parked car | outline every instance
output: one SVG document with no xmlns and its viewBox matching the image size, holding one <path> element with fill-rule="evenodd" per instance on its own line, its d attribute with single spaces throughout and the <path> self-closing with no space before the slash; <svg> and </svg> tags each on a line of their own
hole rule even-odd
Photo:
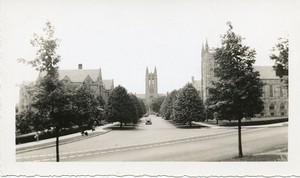
<svg viewBox="0 0 300 178">
<path fill-rule="evenodd" d="M 150 118 L 148 118 L 147 120 L 146 118 L 146 123 L 144 124 L 148 125 L 152 125 L 152 122 Z"/>
</svg>

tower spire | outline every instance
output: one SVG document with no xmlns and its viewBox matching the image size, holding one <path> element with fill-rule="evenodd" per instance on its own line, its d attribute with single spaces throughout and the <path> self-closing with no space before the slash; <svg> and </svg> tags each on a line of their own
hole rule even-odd
<svg viewBox="0 0 300 178">
<path fill-rule="evenodd" d="M 157 74 L 157 70 L 155 65 L 154 72 L 156 74 Z"/>
<path fill-rule="evenodd" d="M 205 50 L 208 51 L 209 49 L 207 38 L 206 39 Z"/>
<path fill-rule="evenodd" d="M 148 67 L 147 65 L 146 70 L 146 74 L 147 76 L 149 72 Z"/>
</svg>

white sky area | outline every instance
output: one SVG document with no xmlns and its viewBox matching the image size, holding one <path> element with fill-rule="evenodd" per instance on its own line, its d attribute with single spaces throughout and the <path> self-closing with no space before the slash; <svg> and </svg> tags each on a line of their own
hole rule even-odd
<svg viewBox="0 0 300 178">
<path fill-rule="evenodd" d="M 110 0 L 92 1 L 66 0 L 62 1 L 54 0 L 6 0 L 2 2 L 3 64 L 11 68 L 11 75 L 16 87 L 11 91 L 16 93 L 16 103 L 18 100 L 19 86 L 23 81 L 36 80 L 38 74 L 33 68 L 17 62 L 17 58 L 34 59 L 36 50 L 30 43 L 33 33 L 41 34 L 47 19 L 55 26 L 55 36 L 61 40 L 58 52 L 62 58 L 59 65 L 60 69 L 76 69 L 79 63 L 83 64 L 83 69 L 102 69 L 103 79 L 114 79 L 115 86 L 120 84 L 133 93 L 145 93 L 145 77 L 146 65 L 151 72 L 157 66 L 158 76 L 158 93 L 165 93 L 183 87 L 194 76 L 197 81 L 201 79 L 201 49 L 207 39 L 209 47 L 220 47 L 220 35 L 224 34 L 228 28 L 226 22 L 231 21 L 235 32 L 245 38 L 244 43 L 255 49 L 257 53 L 255 65 L 267 65 L 271 66 L 274 62 L 269 59 L 270 51 L 275 44 L 278 38 L 287 36 L 295 18 L 290 18 L 297 12 L 292 1 L 266 0 L 254 0 L 250 1 L 240 0 L 223 1 L 219 0 L 210 1 L 188 0 L 190 1 L 176 0 Z"/>
</svg>

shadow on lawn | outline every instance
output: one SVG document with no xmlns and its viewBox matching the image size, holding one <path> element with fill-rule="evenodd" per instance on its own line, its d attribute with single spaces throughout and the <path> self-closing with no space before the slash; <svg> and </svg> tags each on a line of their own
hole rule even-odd
<svg viewBox="0 0 300 178">
<path fill-rule="evenodd" d="M 138 124 L 130 124 L 124 125 L 123 124 L 122 129 L 119 124 L 112 126 L 105 128 L 105 129 L 116 130 L 124 131 L 131 130 L 138 130 Z"/>
<path fill-rule="evenodd" d="M 192 126 L 182 123 L 176 123 L 170 120 L 166 120 L 177 128 L 182 129 L 197 129 L 204 128 L 207 126 L 196 125 L 198 124 L 192 124 Z"/>
</svg>

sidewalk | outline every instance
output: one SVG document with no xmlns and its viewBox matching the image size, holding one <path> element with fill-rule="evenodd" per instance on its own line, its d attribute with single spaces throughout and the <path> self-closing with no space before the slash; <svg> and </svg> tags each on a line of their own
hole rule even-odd
<svg viewBox="0 0 300 178">
<path fill-rule="evenodd" d="M 212 124 L 201 122 L 194 122 L 194 121 L 191 123 L 198 125 L 206 127 L 215 128 L 224 128 L 224 127 Z"/>
<path fill-rule="evenodd" d="M 59 141 L 60 145 L 61 145 L 90 138 L 93 137 L 104 134 L 111 131 L 112 130 L 108 128 L 117 124 L 118 123 L 114 123 L 110 124 L 107 124 L 103 126 L 96 127 L 94 131 L 88 131 L 88 136 L 82 136 L 81 133 L 75 133 L 59 137 Z M 51 138 L 47 139 L 38 141 L 32 142 L 16 145 L 16 153 L 20 153 L 25 152 L 42 149 L 45 148 L 52 147 L 56 145 L 56 138 Z"/>
</svg>

